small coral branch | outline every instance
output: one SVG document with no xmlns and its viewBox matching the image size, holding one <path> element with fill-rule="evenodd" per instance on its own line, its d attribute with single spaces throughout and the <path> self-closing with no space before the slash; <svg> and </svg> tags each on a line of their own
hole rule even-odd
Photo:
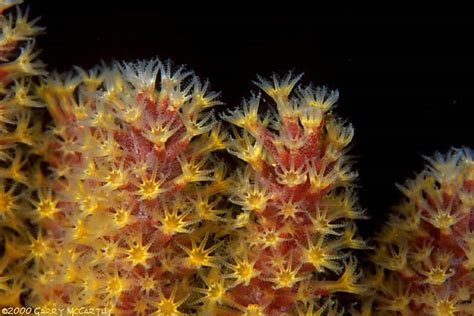
<svg viewBox="0 0 474 316">
<path fill-rule="evenodd" d="M 399 187 L 406 199 L 391 216 L 384 228 L 380 232 L 376 240 L 378 244 L 373 260 L 377 265 L 377 273 L 371 278 L 376 292 L 374 309 L 377 315 L 450 315 L 455 316 L 472 315 L 474 311 L 474 255 L 474 163 L 471 149 L 453 149 L 445 155 L 437 154 L 432 158 L 427 158 L 428 166 L 412 180 L 408 180 L 405 185 Z"/>
<path fill-rule="evenodd" d="M 228 112 L 221 117 L 240 129 L 233 128 L 233 136 L 229 142 L 229 151 L 247 164 L 234 174 L 230 200 L 240 208 L 228 222 L 228 229 L 231 233 L 231 240 L 227 246 L 231 259 L 225 264 L 227 270 L 222 277 L 228 280 L 225 296 L 219 301 L 216 310 L 224 314 L 219 308 L 227 306 L 246 315 L 291 315 L 299 313 L 328 313 L 339 314 L 344 311 L 337 303 L 337 293 L 360 293 L 365 291 L 364 286 L 358 284 L 360 273 L 350 249 L 365 249 L 365 243 L 358 237 L 354 220 L 366 218 L 358 206 L 352 183 L 358 174 L 351 169 L 350 157 L 346 155 L 347 147 L 353 136 L 353 128 L 334 116 L 331 111 L 338 98 L 338 93 L 324 88 L 304 87 L 296 84 L 300 78 L 289 75 L 282 79 L 274 77 L 272 82 L 261 79 L 257 84 L 275 102 L 276 110 L 264 115 L 260 114 L 261 96 L 257 95 L 244 102 L 243 108 Z"/>
</svg>

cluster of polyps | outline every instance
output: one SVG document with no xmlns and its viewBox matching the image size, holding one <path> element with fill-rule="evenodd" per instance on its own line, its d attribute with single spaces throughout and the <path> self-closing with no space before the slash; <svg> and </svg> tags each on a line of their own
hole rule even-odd
<svg viewBox="0 0 474 316">
<path fill-rule="evenodd" d="M 379 244 L 372 259 L 378 267 L 377 272 L 372 281 L 377 294 L 375 298 L 375 311 L 381 315 L 472 315 L 474 311 L 474 165 L 472 153 L 469 149 L 453 149 L 446 155 L 437 154 L 432 158 L 428 158 L 429 166 L 414 179 L 407 181 L 406 186 L 398 186 L 407 198 L 397 209 L 376 239 Z"/>
<path fill-rule="evenodd" d="M 52 170 L 47 188 L 40 188 L 37 199 L 33 201 L 36 210 L 33 221 L 40 228 L 34 243 L 30 304 L 37 305 L 104 307 L 113 309 L 115 313 L 171 315 L 178 314 L 188 296 L 192 273 L 203 267 L 215 265 L 213 253 L 219 245 L 207 245 L 208 237 L 216 232 L 216 223 L 222 221 L 221 212 L 216 208 L 219 203 L 218 193 L 226 189 L 223 165 L 211 157 L 212 151 L 224 148 L 220 126 L 215 120 L 212 112 L 205 110 L 217 104 L 216 94 L 208 92 L 208 84 L 203 84 L 191 73 L 179 69 L 173 73 L 169 67 L 156 60 L 144 62 L 117 64 L 109 68 L 96 68 L 88 72 L 78 69 L 76 74 L 53 77 L 38 87 L 37 93 L 45 103 L 53 119 L 49 132 L 45 133 L 37 149 Z"/>
<path fill-rule="evenodd" d="M 35 21 L 29 21 L 27 16 L 18 9 L 17 14 L 3 15 L 4 11 L 22 1 L 0 1 L 0 307 L 17 306 L 21 304 L 21 295 L 25 290 L 25 271 L 27 267 L 26 258 L 30 250 L 29 242 L 31 237 L 26 220 L 31 212 L 31 208 L 28 201 L 36 186 L 41 180 L 33 176 L 38 173 L 31 172 L 38 166 L 31 157 L 31 146 L 36 142 L 35 137 L 40 130 L 41 121 L 37 120 L 40 106 L 30 90 L 32 77 L 43 73 L 43 64 L 34 60 L 37 54 L 33 50 L 33 39 L 43 29 L 35 25 Z"/>
</svg>

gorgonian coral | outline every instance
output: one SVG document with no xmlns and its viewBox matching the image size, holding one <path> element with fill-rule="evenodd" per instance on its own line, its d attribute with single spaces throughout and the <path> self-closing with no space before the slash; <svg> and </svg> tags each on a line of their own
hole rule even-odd
<svg viewBox="0 0 474 316">
<path fill-rule="evenodd" d="M 229 224 L 232 235 L 226 249 L 231 257 L 219 279 L 229 279 L 231 283 L 223 302 L 237 307 L 246 315 L 318 314 L 327 312 L 332 315 L 344 313 L 337 303 L 337 293 L 361 293 L 366 289 L 357 282 L 360 275 L 355 257 L 351 253 L 351 249 L 362 249 L 366 247 L 364 241 L 358 236 L 354 220 L 366 218 L 363 211 L 359 209 L 353 183 L 358 173 L 352 170 L 350 158 L 347 154 L 347 147 L 353 136 L 353 127 L 337 117 L 331 111 L 338 98 L 338 93 L 325 88 L 308 86 L 296 86 L 300 78 L 289 75 L 282 79 L 274 77 L 272 83 L 262 79 L 256 84 L 276 103 L 276 110 L 263 115 L 258 112 L 263 98 L 257 95 L 244 102 L 243 107 L 223 115 L 224 119 L 241 129 L 233 128 L 233 137 L 229 143 L 229 151 L 247 164 L 234 174 L 230 200 L 240 207 Z"/>
<path fill-rule="evenodd" d="M 18 14 L 0 17 L 0 307 L 23 306 L 65 308 L 66 313 L 81 313 L 78 308 L 118 315 L 372 315 L 474 315 L 474 249 L 473 228 L 474 165 L 470 149 L 453 150 L 444 156 L 436 153 L 425 170 L 400 188 L 406 197 L 377 235 L 375 251 L 368 262 L 368 278 L 362 279 L 355 251 L 368 248 L 356 230 L 356 220 L 368 218 L 358 204 L 352 158 L 348 153 L 355 130 L 332 112 L 339 94 L 324 87 L 299 85 L 300 76 L 273 77 L 270 81 L 260 78 L 256 84 L 267 95 L 255 94 L 238 108 L 220 114 L 231 128 L 223 128 L 211 108 L 220 103 L 209 87 L 189 71 L 157 60 L 126 62 L 63 74 L 50 74 L 32 89 L 32 78 L 45 72 L 33 49 L 33 38 L 43 30 L 18 9 Z M 0 1 L 0 13 L 21 1 Z M 237 159 L 216 153 L 224 148 Z M 235 169 L 228 178 L 228 167 Z"/>
</svg>

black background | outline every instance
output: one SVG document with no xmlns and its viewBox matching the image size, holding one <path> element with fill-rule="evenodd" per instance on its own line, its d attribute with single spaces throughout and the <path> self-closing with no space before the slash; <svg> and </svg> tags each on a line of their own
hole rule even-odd
<svg viewBox="0 0 474 316">
<path fill-rule="evenodd" d="M 221 100 L 226 104 L 223 108 L 236 106 L 256 88 L 252 83 L 257 74 L 268 77 L 273 73 L 285 74 L 289 71 L 304 72 L 303 83 L 311 82 L 340 90 L 340 101 L 335 111 L 354 125 L 356 133 L 352 153 L 358 156 L 357 168 L 360 174 L 359 178 L 361 206 L 367 208 L 372 220 L 361 223 L 363 233 L 371 235 L 401 196 L 393 184 L 402 182 L 423 167 L 423 155 L 432 155 L 434 151 L 446 152 L 451 146 L 474 146 L 474 118 L 472 109 L 474 102 L 473 18 L 466 16 L 427 16 L 388 14 L 370 14 L 347 8 L 322 16 L 229 16 L 225 15 L 203 16 L 162 16 L 170 11 L 152 7 L 141 1 L 124 3 L 96 1 L 30 1 L 30 17 L 43 16 L 39 24 L 47 28 L 47 32 L 38 38 L 37 45 L 42 50 L 41 57 L 48 65 L 49 70 L 67 71 L 73 65 L 89 68 L 101 61 L 146 59 L 157 56 L 163 59 L 171 59 L 176 65 L 185 64 L 201 77 L 210 80 L 213 90 L 222 91 Z"/>
</svg>

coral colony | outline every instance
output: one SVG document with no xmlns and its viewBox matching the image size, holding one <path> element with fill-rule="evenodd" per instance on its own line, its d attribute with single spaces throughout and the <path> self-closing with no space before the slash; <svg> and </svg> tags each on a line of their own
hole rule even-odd
<svg viewBox="0 0 474 316">
<path fill-rule="evenodd" d="M 357 221 L 368 218 L 358 204 L 354 181 L 358 177 L 347 149 L 355 133 L 351 125 L 334 114 L 338 92 L 300 84 L 300 76 L 289 75 L 256 81 L 261 91 L 234 109 L 215 115 L 213 107 L 220 104 L 217 93 L 190 71 L 156 60 L 116 63 L 87 70 L 78 68 L 66 74 L 47 73 L 34 48 L 34 37 L 44 30 L 19 9 L 3 14 L 22 1 L 0 1 L 0 95 L 0 307 L 3 314 L 77 315 L 86 313 L 98 315 L 395 315 L 474 315 L 474 166 L 472 150 L 465 148 L 427 158 L 429 164 L 416 178 L 399 187 L 405 198 L 374 238 L 372 248 L 357 234 Z"/>
</svg>

